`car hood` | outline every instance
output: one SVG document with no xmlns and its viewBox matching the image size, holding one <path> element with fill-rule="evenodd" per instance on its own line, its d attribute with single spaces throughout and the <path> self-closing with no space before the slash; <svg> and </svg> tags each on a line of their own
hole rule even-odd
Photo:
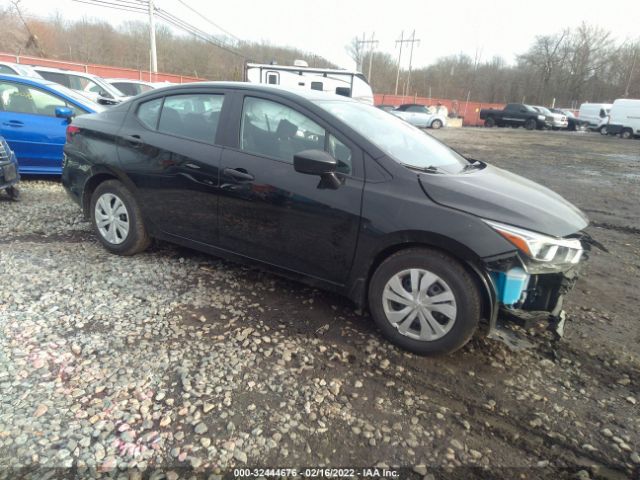
<svg viewBox="0 0 640 480">
<path fill-rule="evenodd" d="M 430 198 L 439 204 L 467 212 L 483 218 L 558 237 L 563 237 L 577 232 L 588 226 L 588 219 L 579 209 L 559 195 L 543 186 L 520 176 L 493 166 L 483 164 L 483 168 L 459 174 L 420 174 L 419 179 L 423 189 Z"/>
</svg>

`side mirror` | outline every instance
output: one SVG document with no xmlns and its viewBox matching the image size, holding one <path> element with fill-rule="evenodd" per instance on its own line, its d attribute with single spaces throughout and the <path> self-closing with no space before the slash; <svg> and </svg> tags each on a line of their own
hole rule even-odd
<svg viewBox="0 0 640 480">
<path fill-rule="evenodd" d="M 68 107 L 56 107 L 55 110 L 55 116 L 59 118 L 64 118 L 70 121 L 74 114 L 72 109 Z"/>
<path fill-rule="evenodd" d="M 305 150 L 294 155 L 294 170 L 300 173 L 314 175 L 320 175 L 329 174 L 335 172 L 337 167 L 337 161 L 329 154 L 321 150 Z"/>
<path fill-rule="evenodd" d="M 321 150 L 305 150 L 294 155 L 294 170 L 300 173 L 312 175 L 317 175 L 321 177 L 318 186 L 321 189 L 336 189 L 343 183 L 336 173 L 337 165 L 337 160 L 327 153 Z"/>
</svg>

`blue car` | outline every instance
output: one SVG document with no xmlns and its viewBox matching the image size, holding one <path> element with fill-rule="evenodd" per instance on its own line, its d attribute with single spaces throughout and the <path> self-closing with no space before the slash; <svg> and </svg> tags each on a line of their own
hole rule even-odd
<svg viewBox="0 0 640 480">
<path fill-rule="evenodd" d="M 66 128 L 73 116 L 104 111 L 103 107 L 63 86 L 42 79 L 2 74 L 0 78 L 0 136 L 4 137 L 18 159 L 20 174 L 42 174 L 61 175 L 63 148 L 66 138 Z"/>
</svg>

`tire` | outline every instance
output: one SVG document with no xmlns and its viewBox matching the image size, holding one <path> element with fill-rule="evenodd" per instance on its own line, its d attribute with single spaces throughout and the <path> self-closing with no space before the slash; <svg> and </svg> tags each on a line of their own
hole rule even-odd
<svg viewBox="0 0 640 480">
<path fill-rule="evenodd" d="M 20 190 L 15 186 L 11 186 L 6 188 L 6 192 L 10 199 L 14 201 L 18 201 L 20 197 Z"/>
<path fill-rule="evenodd" d="M 524 124 L 524 128 L 528 130 L 535 130 L 537 125 L 535 120 L 533 119 L 528 119 Z"/>
<path fill-rule="evenodd" d="M 488 117 L 485 119 L 484 126 L 487 128 L 492 128 L 494 127 L 496 123 L 494 118 L 492 117 Z"/>
<path fill-rule="evenodd" d="M 520 128 L 520 125 L 516 124 L 512 124 L 511 126 L 513 129 L 517 129 Z"/>
<path fill-rule="evenodd" d="M 622 130 L 620 134 L 620 138 L 625 139 L 631 139 L 633 136 L 633 132 L 631 129 L 627 128 L 626 128 Z"/>
<path fill-rule="evenodd" d="M 431 126 L 432 129 L 439 129 L 443 126 L 443 122 L 441 120 L 437 119 L 436 119 L 432 121 Z"/>
<path fill-rule="evenodd" d="M 140 209 L 135 199 L 129 190 L 119 180 L 108 180 L 98 185 L 91 197 L 90 214 L 94 231 L 102 245 L 110 252 L 118 255 L 129 256 L 143 251 L 150 245 L 150 238 L 145 227 Z M 107 222 L 104 227 L 98 225 L 101 220 Z M 123 225 L 127 225 L 126 230 Z"/>
<path fill-rule="evenodd" d="M 604 125 L 599 128 L 600 135 L 608 135 L 608 130 L 606 125 Z"/>
<path fill-rule="evenodd" d="M 425 248 L 411 248 L 391 255 L 378 266 L 371 279 L 368 293 L 370 311 L 374 321 L 381 331 L 384 337 L 399 347 L 420 355 L 447 354 L 459 349 L 469 341 L 476 329 L 481 315 L 481 297 L 475 282 L 471 276 L 459 262 L 442 252 Z M 412 292 L 419 291 L 421 302 L 442 294 L 443 301 L 436 304 L 419 304 L 419 311 L 411 310 L 416 305 Z M 411 309 L 405 314 L 401 311 Z M 393 298 L 402 300 L 397 303 Z M 420 287 L 413 289 L 414 284 Z"/>
</svg>

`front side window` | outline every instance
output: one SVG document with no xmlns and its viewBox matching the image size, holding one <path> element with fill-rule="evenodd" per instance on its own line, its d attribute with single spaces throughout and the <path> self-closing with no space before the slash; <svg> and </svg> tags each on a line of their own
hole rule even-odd
<svg viewBox="0 0 640 480">
<path fill-rule="evenodd" d="M 331 134 L 327 134 L 324 128 L 304 115 L 291 108 L 272 101 L 247 96 L 244 101 L 243 115 L 241 129 L 240 148 L 247 152 L 265 156 L 292 164 L 294 155 L 305 150 L 325 150 L 338 161 L 337 171 L 346 174 L 352 174 L 352 150 Z"/>
<path fill-rule="evenodd" d="M 72 89 L 76 89 L 71 84 L 70 79 L 66 75 L 55 72 L 43 71 L 38 71 L 43 78 L 52 82 L 60 84 Z"/>
<path fill-rule="evenodd" d="M 210 143 L 214 143 L 225 95 L 217 94 L 184 94 L 165 97 L 158 124 L 158 131 L 174 135 L 193 139 Z"/>
<path fill-rule="evenodd" d="M 325 140 L 325 132 L 323 128 L 305 116 L 294 110 L 281 104 L 267 100 L 250 97 L 245 97 L 241 130 L 240 148 L 245 151 L 270 157 L 293 164 L 293 158 L 296 153 L 304 150 L 315 149 L 324 150 Z"/>
<path fill-rule="evenodd" d="M 86 113 L 63 99 L 47 92 L 38 89 L 15 83 L 5 82 L 7 83 L 0 83 L 0 96 L 2 103 L 3 110 L 13 112 L 26 114 L 41 115 L 55 117 L 55 111 L 56 107 L 70 107 L 75 115 Z"/>
</svg>

